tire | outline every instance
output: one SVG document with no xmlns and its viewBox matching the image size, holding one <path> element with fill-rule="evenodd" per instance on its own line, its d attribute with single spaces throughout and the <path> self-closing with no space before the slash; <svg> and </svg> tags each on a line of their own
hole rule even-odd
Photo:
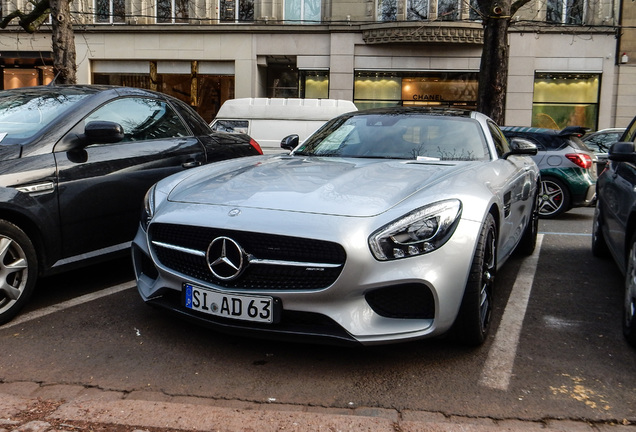
<svg viewBox="0 0 636 432">
<path fill-rule="evenodd" d="M 32 243 L 28 237 L 20 228 L 5 220 L 0 220 L 0 325 L 13 319 L 29 299 L 33 292 L 36 282 L 38 271 L 37 257 Z"/>
<path fill-rule="evenodd" d="M 594 214 L 592 230 L 592 253 L 595 257 L 604 258 L 609 257 L 609 249 L 605 240 L 602 228 L 603 228 L 603 219 L 600 205 L 600 201 L 597 201 Z"/>
<path fill-rule="evenodd" d="M 539 216 L 542 218 L 553 218 L 558 216 L 570 209 L 570 192 L 563 182 L 554 178 L 543 178 L 541 184 L 541 190 L 539 200 Z"/>
<path fill-rule="evenodd" d="M 473 259 L 467 284 L 457 318 L 453 328 L 454 335 L 461 344 L 468 346 L 479 346 L 484 342 L 489 332 L 493 303 L 493 292 L 496 269 L 497 231 L 493 214 L 488 214 L 480 233 L 476 250 Z"/>
<path fill-rule="evenodd" d="M 515 250 L 515 254 L 523 256 L 530 256 L 535 250 L 538 231 L 539 218 L 539 214 L 538 210 L 539 206 L 539 189 L 537 189 L 534 200 L 530 220 L 524 231 L 520 240 Z"/>
<path fill-rule="evenodd" d="M 629 246 L 629 254 L 627 258 L 627 263 L 624 292 L 623 325 L 622 323 L 623 333 L 626 339 L 631 346 L 636 347 L 636 234 L 634 234 L 631 239 Z"/>
</svg>

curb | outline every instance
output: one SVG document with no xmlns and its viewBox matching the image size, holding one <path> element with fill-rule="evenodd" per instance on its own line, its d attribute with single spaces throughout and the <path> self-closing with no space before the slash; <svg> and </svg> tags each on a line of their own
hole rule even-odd
<svg viewBox="0 0 636 432">
<path fill-rule="evenodd" d="M 84 429 L 71 425 L 76 422 L 86 425 L 101 425 L 102 429 L 91 427 L 90 430 L 114 430 L 114 425 L 123 426 L 123 430 L 141 432 L 145 427 L 157 431 L 271 432 L 279 431 L 376 432 L 534 432 L 636 432 L 636 425 L 563 420 L 548 420 L 528 421 L 512 419 L 467 418 L 420 411 L 367 408 L 341 409 L 219 400 L 190 397 L 172 397 L 156 392 L 139 391 L 128 393 L 69 385 L 53 385 L 41 386 L 37 383 L 21 382 L 17 383 L 0 383 L 0 432 L 47 432 Z M 43 411 L 41 418 L 36 418 L 34 407 L 45 402 L 52 403 L 51 410 Z"/>
</svg>

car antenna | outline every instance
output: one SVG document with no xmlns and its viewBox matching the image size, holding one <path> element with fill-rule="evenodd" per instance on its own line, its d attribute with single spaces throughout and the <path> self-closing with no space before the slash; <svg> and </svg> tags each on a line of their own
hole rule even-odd
<svg viewBox="0 0 636 432">
<path fill-rule="evenodd" d="M 56 81 L 59 76 L 61 73 L 61 71 L 58 71 L 58 72 L 53 79 L 47 86 L 52 87 L 54 87 L 56 85 Z"/>
</svg>

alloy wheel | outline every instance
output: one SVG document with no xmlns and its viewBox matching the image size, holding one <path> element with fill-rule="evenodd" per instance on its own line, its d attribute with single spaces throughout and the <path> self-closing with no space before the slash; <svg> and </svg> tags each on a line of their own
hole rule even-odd
<svg viewBox="0 0 636 432">
<path fill-rule="evenodd" d="M 0 236 L 0 314 L 12 307 L 22 294 L 26 288 L 28 272 L 28 264 L 26 254 L 19 244 L 10 238 L 5 236 Z"/>
</svg>

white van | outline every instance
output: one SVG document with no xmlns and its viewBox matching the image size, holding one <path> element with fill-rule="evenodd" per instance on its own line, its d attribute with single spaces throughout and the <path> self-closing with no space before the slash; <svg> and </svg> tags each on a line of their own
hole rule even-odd
<svg viewBox="0 0 636 432">
<path fill-rule="evenodd" d="M 240 98 L 227 100 L 220 108 L 217 115 L 211 124 L 213 130 L 218 131 L 240 133 L 246 133 L 260 144 L 264 151 L 271 150 L 280 150 L 281 139 L 291 134 L 299 134 L 299 142 L 303 141 L 327 121 L 341 114 L 358 110 L 352 101 L 329 99 L 270 98 Z"/>
</svg>

